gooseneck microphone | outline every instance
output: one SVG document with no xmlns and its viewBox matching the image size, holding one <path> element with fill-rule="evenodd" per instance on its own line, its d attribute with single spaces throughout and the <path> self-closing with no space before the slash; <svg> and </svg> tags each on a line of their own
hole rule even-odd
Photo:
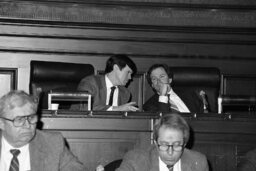
<svg viewBox="0 0 256 171">
<path fill-rule="evenodd" d="M 201 90 L 199 93 L 199 94 L 202 99 L 203 105 L 204 113 L 209 113 L 209 105 L 206 95 L 205 91 Z"/>
</svg>

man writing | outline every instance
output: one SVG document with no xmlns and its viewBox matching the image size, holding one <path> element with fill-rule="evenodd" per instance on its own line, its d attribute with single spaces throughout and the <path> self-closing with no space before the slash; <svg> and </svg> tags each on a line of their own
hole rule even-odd
<svg viewBox="0 0 256 171">
<path fill-rule="evenodd" d="M 128 81 L 132 79 L 132 75 L 136 73 L 136 66 L 132 60 L 128 56 L 124 55 L 114 55 L 109 58 L 106 63 L 105 76 L 99 75 L 94 75 L 86 77 L 82 79 L 78 86 L 77 91 L 88 91 L 92 95 L 93 103 L 93 110 L 121 111 L 135 111 L 139 109 L 135 106 L 137 102 L 129 102 L 131 99 L 131 94 L 129 90 L 125 86 L 128 82 Z"/>
<path fill-rule="evenodd" d="M 117 171 L 208 171 L 209 169 L 207 161 L 205 155 L 195 151 L 185 148 L 186 145 L 189 139 L 189 135 L 190 130 L 188 125 L 184 118 L 177 114 L 169 114 L 164 116 L 154 125 L 154 144 L 147 149 L 139 149 L 133 150 L 129 152 L 124 156 L 123 161 Z"/>
<path fill-rule="evenodd" d="M 38 121 L 37 108 L 37 101 L 32 97 L 23 91 L 11 91 L 0 99 L 0 163 L 0 171 L 30 171 L 28 170 L 36 171 L 84 171 L 88 170 L 83 165 L 67 148 L 65 145 L 64 139 L 60 133 L 52 133 L 36 130 L 36 126 Z"/>
<path fill-rule="evenodd" d="M 193 92 L 186 91 L 186 90 L 182 91 L 178 91 L 174 90 L 171 86 L 172 80 L 172 76 L 170 76 L 169 69 L 167 65 L 163 64 L 153 64 L 149 69 L 147 73 L 147 78 L 148 82 L 155 92 L 155 93 L 143 106 L 144 111 L 151 111 L 155 112 L 159 111 L 164 112 L 181 112 L 188 113 L 190 112 L 203 113 L 203 104 L 199 97 Z"/>
</svg>

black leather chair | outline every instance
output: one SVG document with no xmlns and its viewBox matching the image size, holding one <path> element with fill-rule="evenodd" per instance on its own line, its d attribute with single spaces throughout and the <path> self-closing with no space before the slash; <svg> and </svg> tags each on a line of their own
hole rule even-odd
<svg viewBox="0 0 256 171">
<path fill-rule="evenodd" d="M 170 72 L 173 76 L 173 80 L 172 85 L 176 89 L 187 90 L 194 91 L 201 99 L 200 93 L 201 91 L 205 92 L 206 98 L 207 101 L 208 99 L 210 113 L 211 112 L 217 113 L 218 111 L 218 98 L 220 94 L 220 83 L 221 77 L 219 69 L 214 67 L 170 67 Z"/>
<path fill-rule="evenodd" d="M 76 91 L 78 83 L 80 82 L 80 80 L 86 76 L 94 74 L 94 67 L 90 64 L 82 64 L 70 63 L 58 62 L 36 61 L 31 61 L 30 64 L 30 82 L 29 84 L 30 94 L 32 94 L 39 97 L 39 110 L 42 109 L 47 109 L 48 107 L 48 94 L 51 90 L 64 91 Z"/>
</svg>

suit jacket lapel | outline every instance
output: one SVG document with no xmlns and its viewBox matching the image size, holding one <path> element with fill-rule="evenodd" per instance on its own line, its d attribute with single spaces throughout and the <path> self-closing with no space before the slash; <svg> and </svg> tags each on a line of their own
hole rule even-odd
<svg viewBox="0 0 256 171">
<path fill-rule="evenodd" d="M 30 143 L 29 146 L 30 156 L 31 170 L 41 171 L 46 170 L 47 166 L 47 164 L 50 162 L 48 161 L 47 160 L 47 154 L 42 146 L 42 143 L 44 143 L 40 141 L 38 136 L 36 134 L 34 138 Z"/>
<path fill-rule="evenodd" d="M 153 147 L 153 148 L 150 155 L 150 164 L 149 162 L 150 166 L 150 171 L 159 171 L 159 157 L 158 152 L 156 148 L 157 147 Z"/>
<path fill-rule="evenodd" d="M 191 105 L 192 102 L 190 101 L 193 99 L 189 98 L 189 96 L 192 97 L 188 94 L 189 92 L 180 91 L 177 89 L 173 89 L 173 91 L 177 94 L 187 107 L 191 113 L 193 111 L 195 110 L 190 107 L 194 105 Z"/>
<path fill-rule="evenodd" d="M 128 102 L 130 99 L 128 99 L 129 95 L 127 93 L 126 88 L 122 86 L 118 86 L 118 92 L 119 90 L 118 99 L 118 105 L 124 104 Z"/>
<path fill-rule="evenodd" d="M 101 102 L 100 104 L 106 104 L 107 90 L 106 86 L 105 75 L 103 76 L 98 77 L 100 78 L 98 81 L 99 89 L 100 93 L 99 94 L 100 97 L 99 98 Z"/>
<path fill-rule="evenodd" d="M 191 162 L 191 159 L 188 158 L 186 149 L 185 149 L 182 155 L 181 160 L 181 170 L 192 171 L 196 169 L 197 168 L 193 168 L 193 166 Z"/>
</svg>

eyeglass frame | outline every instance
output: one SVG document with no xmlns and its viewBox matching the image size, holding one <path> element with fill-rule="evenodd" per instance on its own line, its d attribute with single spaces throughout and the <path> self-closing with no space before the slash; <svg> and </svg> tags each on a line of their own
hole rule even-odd
<svg viewBox="0 0 256 171">
<path fill-rule="evenodd" d="M 172 144 L 168 144 L 162 145 L 157 142 L 158 149 L 161 151 L 169 151 L 170 147 L 172 147 L 172 150 L 177 152 L 181 152 L 185 147 L 185 144 L 180 145 Z M 160 149 L 160 145 L 161 146 L 163 147 L 163 146 L 168 148 L 166 150 Z M 181 147 L 181 149 L 179 150 L 175 150 L 174 146 L 175 147 Z"/>
<path fill-rule="evenodd" d="M 11 119 L 3 117 L 0 116 L 0 119 L 2 119 L 12 122 L 15 127 L 21 127 L 25 125 L 25 124 L 27 120 L 29 124 L 32 125 L 36 124 L 38 121 L 38 115 L 36 114 L 32 114 L 30 115 L 22 116 L 18 116 L 13 119 Z M 19 123 L 18 119 L 21 120 L 23 120 L 20 125 L 18 124 L 17 126 L 18 121 Z M 35 122 L 33 123 L 31 123 L 31 121 L 33 118 L 34 116 L 35 118 Z"/>
<path fill-rule="evenodd" d="M 160 78 L 154 77 L 149 78 L 151 79 L 152 84 L 156 84 L 158 82 L 162 82 L 163 83 L 163 79 L 169 78 L 168 77 L 167 73 L 166 75 L 161 75 Z M 164 84 L 168 84 L 166 83 L 165 83 Z"/>
</svg>

